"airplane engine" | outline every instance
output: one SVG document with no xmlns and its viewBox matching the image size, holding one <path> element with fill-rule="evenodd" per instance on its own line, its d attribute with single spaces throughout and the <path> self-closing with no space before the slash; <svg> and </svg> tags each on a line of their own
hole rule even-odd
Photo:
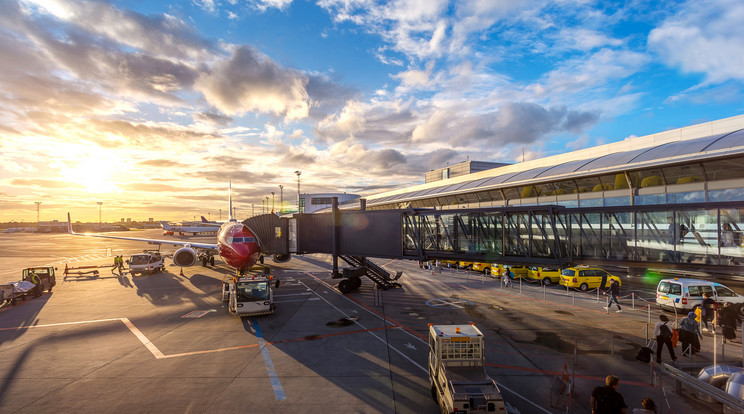
<svg viewBox="0 0 744 414">
<path fill-rule="evenodd" d="M 189 246 L 186 246 L 179 249 L 175 252 L 173 256 L 173 260 L 174 264 L 180 267 L 187 267 L 195 265 L 197 261 L 197 253 L 194 249 Z"/>
<path fill-rule="evenodd" d="M 289 254 L 275 254 L 272 256 L 272 260 L 277 263 L 283 263 L 287 262 L 291 259 L 291 255 Z"/>
</svg>

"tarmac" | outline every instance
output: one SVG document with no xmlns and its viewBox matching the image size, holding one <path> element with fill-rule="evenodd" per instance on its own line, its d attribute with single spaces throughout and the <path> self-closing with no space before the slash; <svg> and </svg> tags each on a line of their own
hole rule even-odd
<svg viewBox="0 0 744 414">
<path fill-rule="evenodd" d="M 83 238 L 60 234 L 0 234 L 0 257 L 5 265 L 0 272 L 0 284 L 19 279 L 24 266 L 55 265 L 58 269 L 56 287 L 42 297 L 0 306 L 0 412 L 28 412 L 274 413 L 279 412 L 440 413 L 431 396 L 427 371 L 427 324 L 475 324 L 485 334 L 487 371 L 499 385 L 509 413 L 590 413 L 589 397 L 594 387 L 603 385 L 605 376 L 612 374 L 620 378 L 619 390 L 632 411 L 644 397 L 652 397 L 664 413 L 722 413 L 720 404 L 701 401 L 685 390 L 678 396 L 674 382 L 655 367 L 634 359 L 661 312 L 646 302 L 654 296 L 640 280 L 623 287 L 622 313 L 604 311 L 606 298 L 554 286 L 520 285 L 504 288 L 499 280 L 466 271 L 420 269 L 416 261 L 374 260 L 391 272 L 403 270 L 402 288 L 378 290 L 365 278 L 360 289 L 343 296 L 331 276 L 330 255 L 301 255 L 282 265 L 266 260 L 281 283 L 275 292 L 276 314 L 243 319 L 230 315 L 220 296 L 221 280 L 231 272 L 219 259 L 214 267 L 176 267 L 166 258 L 167 272 L 143 276 L 112 273 L 113 254 L 126 256 L 154 247 L 135 242 Z M 714 357 L 712 335 L 704 336 L 702 353 L 679 363 L 693 372 L 714 362 L 741 365 L 741 343 L 726 343 L 723 356 L 719 336 Z M 100 266 L 100 278 L 63 278 L 64 267 Z M 127 235 L 163 238 L 154 230 Z M 565 392 L 573 382 L 573 395 Z"/>
</svg>

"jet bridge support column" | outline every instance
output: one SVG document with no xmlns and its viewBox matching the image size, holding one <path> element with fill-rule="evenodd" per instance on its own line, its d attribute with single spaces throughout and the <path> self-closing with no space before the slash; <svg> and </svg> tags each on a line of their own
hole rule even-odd
<svg viewBox="0 0 744 414">
<path fill-rule="evenodd" d="M 332 218 L 333 228 L 331 233 L 332 235 L 332 263 L 333 267 L 332 272 L 332 278 L 341 278 L 343 274 L 340 274 L 338 266 L 339 244 L 340 220 L 340 215 L 338 207 L 338 197 L 332 197 Z"/>
</svg>

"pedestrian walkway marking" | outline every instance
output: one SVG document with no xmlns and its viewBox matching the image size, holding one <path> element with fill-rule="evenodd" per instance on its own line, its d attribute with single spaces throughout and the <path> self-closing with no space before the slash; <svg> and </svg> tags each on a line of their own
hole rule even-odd
<svg viewBox="0 0 744 414">
<path fill-rule="evenodd" d="M 467 300 L 456 298 L 438 298 L 436 299 L 432 299 L 426 302 L 426 305 L 431 307 L 445 309 L 462 309 L 468 306 L 472 306 L 475 304 L 472 302 Z"/>
<path fill-rule="evenodd" d="M 266 341 L 264 339 L 258 323 L 255 319 L 251 319 L 251 324 L 254 330 L 259 343 L 259 347 L 261 351 L 275 395 L 278 401 L 286 399 L 286 395 L 280 382 L 268 350 Z"/>
<path fill-rule="evenodd" d="M 207 310 L 195 310 L 188 313 L 180 317 L 183 318 L 190 318 L 194 319 L 199 318 L 211 312 L 216 312 L 216 310 L 214 309 L 211 309 Z"/>
</svg>

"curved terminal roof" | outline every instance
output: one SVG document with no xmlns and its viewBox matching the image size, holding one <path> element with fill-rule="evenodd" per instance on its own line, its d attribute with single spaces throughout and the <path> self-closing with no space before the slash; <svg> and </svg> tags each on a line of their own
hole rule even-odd
<svg viewBox="0 0 744 414">
<path fill-rule="evenodd" d="M 744 129 L 738 129 L 733 131 L 691 139 L 672 141 L 630 150 L 606 153 L 596 156 L 577 160 L 564 154 L 565 161 L 556 164 L 552 157 L 525 163 L 496 168 L 453 179 L 435 182 L 366 197 L 368 204 L 375 205 L 415 200 L 440 195 L 452 195 L 556 180 L 644 168 L 681 163 L 687 163 L 729 156 L 733 154 L 744 155 Z"/>
</svg>

